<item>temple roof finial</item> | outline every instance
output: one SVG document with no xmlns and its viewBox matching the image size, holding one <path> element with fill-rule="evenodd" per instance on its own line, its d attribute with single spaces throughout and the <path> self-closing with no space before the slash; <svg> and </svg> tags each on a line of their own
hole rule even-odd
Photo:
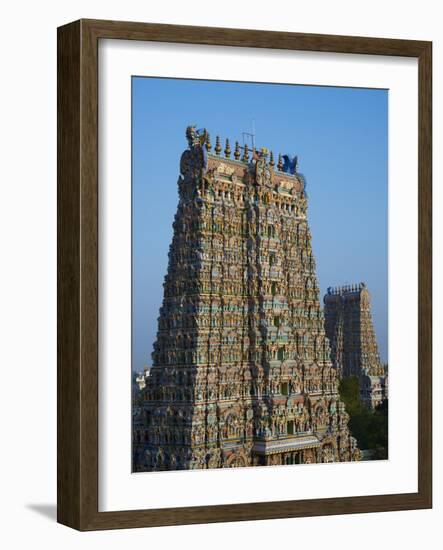
<svg viewBox="0 0 443 550">
<path fill-rule="evenodd" d="M 220 136 L 217 135 L 216 138 L 215 153 L 218 155 L 220 155 L 222 149 L 221 146 L 220 140 Z"/>
<path fill-rule="evenodd" d="M 244 162 L 248 162 L 249 160 L 249 153 L 248 146 L 246 143 L 244 146 L 244 150 L 242 159 Z"/>
<path fill-rule="evenodd" d="M 240 150 L 239 143 L 237 140 L 235 144 L 234 157 L 237 160 L 241 159 L 240 158 Z"/>
<path fill-rule="evenodd" d="M 275 164 L 273 152 L 271 150 L 270 154 L 270 158 L 269 165 L 273 168 Z"/>
<path fill-rule="evenodd" d="M 224 153 L 226 158 L 230 158 L 231 153 L 230 142 L 229 144 L 229 140 L 227 137 Z"/>
</svg>

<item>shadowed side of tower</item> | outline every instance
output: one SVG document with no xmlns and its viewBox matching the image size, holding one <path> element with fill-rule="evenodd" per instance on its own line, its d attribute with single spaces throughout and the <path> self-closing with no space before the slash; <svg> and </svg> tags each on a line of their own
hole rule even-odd
<svg viewBox="0 0 443 550">
<path fill-rule="evenodd" d="M 152 369 L 138 398 L 138 413 L 134 423 L 134 471 L 227 467 L 355 460 L 359 458 L 359 451 L 347 428 L 348 416 L 339 400 L 337 370 L 332 366 L 329 346 L 325 334 L 307 216 L 307 201 L 303 178 L 297 171 L 297 161 L 286 156 L 274 167 L 274 157 L 265 149 L 251 151 L 235 143 L 233 158 L 230 143 L 226 142 L 223 157 L 221 140 L 217 137 L 213 153 L 208 132 L 189 127 L 187 131 L 188 147 L 180 161 L 179 199 L 154 352 Z"/>
</svg>

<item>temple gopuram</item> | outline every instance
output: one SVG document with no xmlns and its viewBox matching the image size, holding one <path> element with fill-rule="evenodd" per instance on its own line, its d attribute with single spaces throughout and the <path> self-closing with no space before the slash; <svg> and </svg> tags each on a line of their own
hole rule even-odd
<svg viewBox="0 0 443 550">
<path fill-rule="evenodd" d="M 331 360 L 342 377 L 356 376 L 359 380 L 360 399 L 371 408 L 375 408 L 388 398 L 388 377 L 387 368 L 381 363 L 371 314 L 370 295 L 366 284 L 362 282 L 358 284 L 329 288 L 324 298 L 325 330 L 331 344 Z"/>
<path fill-rule="evenodd" d="M 360 460 L 360 452 L 348 428 L 349 417 L 338 395 L 338 370 L 332 363 L 325 329 L 307 214 L 307 198 L 304 179 L 297 169 L 297 159 L 279 155 L 277 164 L 272 153 L 236 143 L 232 151 L 228 139 L 223 150 L 218 136 L 213 150 L 208 131 L 187 127 L 188 147 L 181 156 L 178 182 L 179 198 L 159 320 L 152 366 L 133 404 L 133 471 L 149 471 L 317 463 Z"/>
</svg>

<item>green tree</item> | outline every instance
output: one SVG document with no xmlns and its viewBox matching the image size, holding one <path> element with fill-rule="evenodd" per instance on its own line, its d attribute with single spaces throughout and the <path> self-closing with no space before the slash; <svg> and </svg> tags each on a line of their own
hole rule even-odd
<svg viewBox="0 0 443 550">
<path fill-rule="evenodd" d="M 359 392 L 359 381 L 357 377 L 349 377 L 341 380 L 339 390 L 342 401 L 345 403 L 346 409 L 350 417 L 349 427 L 353 436 L 357 439 L 358 445 L 361 450 L 372 450 L 374 459 L 386 459 L 388 456 L 388 400 L 385 401 L 373 411 L 361 402 Z"/>
</svg>

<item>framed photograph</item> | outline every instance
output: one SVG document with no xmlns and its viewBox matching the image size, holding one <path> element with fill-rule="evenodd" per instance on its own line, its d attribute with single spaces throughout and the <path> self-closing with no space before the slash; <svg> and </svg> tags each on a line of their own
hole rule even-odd
<svg viewBox="0 0 443 550">
<path fill-rule="evenodd" d="M 430 508 L 432 504 L 431 244 L 432 46 L 430 42 L 88 20 L 81 20 L 58 28 L 58 522 L 80 530 L 91 530 Z"/>
</svg>

